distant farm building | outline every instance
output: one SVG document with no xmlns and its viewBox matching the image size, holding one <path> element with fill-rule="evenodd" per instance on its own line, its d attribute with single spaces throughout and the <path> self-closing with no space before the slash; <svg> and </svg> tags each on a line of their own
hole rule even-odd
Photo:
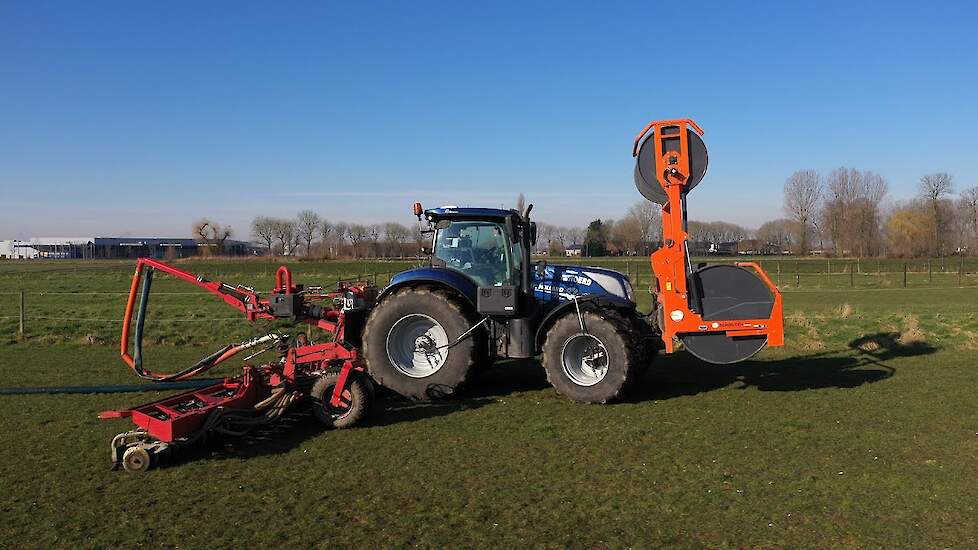
<svg viewBox="0 0 978 550">
<path fill-rule="evenodd" d="M 731 256 L 737 254 L 738 246 L 738 242 L 724 242 L 716 243 L 705 241 L 695 241 L 687 243 L 690 254 L 694 256 Z"/>
<path fill-rule="evenodd" d="M 101 259 L 146 257 L 159 258 L 179 258 L 203 255 L 205 250 L 216 255 L 241 256 L 254 254 L 253 244 L 242 241 L 225 241 L 221 250 L 217 250 L 217 244 L 200 242 L 193 239 L 147 238 L 137 237 L 71 237 L 69 238 L 32 238 L 20 240 L 0 240 L 0 258 L 17 259 Z"/>
<path fill-rule="evenodd" d="M 581 256 L 582 252 L 582 246 L 578 244 L 572 244 L 565 248 L 565 255 L 569 257 L 577 256 Z"/>
</svg>

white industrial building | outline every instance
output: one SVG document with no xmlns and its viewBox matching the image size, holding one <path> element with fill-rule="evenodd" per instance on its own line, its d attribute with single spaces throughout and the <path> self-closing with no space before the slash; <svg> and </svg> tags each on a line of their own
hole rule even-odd
<svg viewBox="0 0 978 550">
<path fill-rule="evenodd" d="M 17 259 L 56 258 L 89 258 L 94 257 L 95 243 L 96 237 L 57 237 L 55 238 L 32 238 L 24 240 L 0 240 L 0 258 Z"/>
<path fill-rule="evenodd" d="M 183 238 L 101 237 L 60 237 L 58 238 L 31 238 L 19 240 L 0 240 L 0 259 L 77 259 L 150 257 L 157 258 L 179 258 L 199 255 L 202 248 L 215 247 L 216 245 Z M 223 249 L 218 254 L 237 256 L 253 254 L 254 247 L 248 242 L 232 240 L 224 241 Z"/>
</svg>

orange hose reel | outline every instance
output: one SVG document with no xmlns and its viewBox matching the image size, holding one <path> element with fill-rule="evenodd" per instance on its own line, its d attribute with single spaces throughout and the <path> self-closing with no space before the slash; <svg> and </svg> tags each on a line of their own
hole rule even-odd
<svg viewBox="0 0 978 550">
<path fill-rule="evenodd" d="M 705 132 L 691 119 L 653 121 L 636 137 L 632 151 L 637 160 L 635 178 L 638 189 L 646 197 L 662 205 L 663 245 L 650 256 L 656 284 L 657 323 L 666 352 L 673 352 L 675 340 L 679 339 L 687 350 L 704 360 L 715 363 L 732 363 L 745 360 L 767 345 L 780 346 L 784 344 L 782 301 L 781 293 L 760 266 L 754 262 L 693 266 L 687 246 L 686 194 L 702 179 L 706 170 L 706 150 L 700 137 Z"/>
</svg>

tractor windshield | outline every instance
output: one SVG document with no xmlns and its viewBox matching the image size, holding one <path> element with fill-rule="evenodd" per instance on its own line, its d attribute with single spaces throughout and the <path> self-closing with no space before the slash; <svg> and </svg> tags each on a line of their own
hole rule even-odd
<svg viewBox="0 0 978 550">
<path fill-rule="evenodd" d="M 454 221 L 447 227 L 438 229 L 435 239 L 434 256 L 444 262 L 446 267 L 456 270 L 470 277 L 480 286 L 495 286 L 512 284 L 512 264 L 508 239 L 502 225 L 490 222 L 474 221 Z"/>
</svg>

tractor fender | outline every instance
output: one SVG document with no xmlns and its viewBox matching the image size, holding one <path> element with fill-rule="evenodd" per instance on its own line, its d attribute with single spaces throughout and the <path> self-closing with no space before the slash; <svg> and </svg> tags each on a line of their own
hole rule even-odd
<svg viewBox="0 0 978 550">
<path fill-rule="evenodd" d="M 468 277 L 456 271 L 445 268 L 429 267 L 421 267 L 397 273 L 391 280 L 387 287 L 378 295 L 378 303 L 388 296 L 403 288 L 408 288 L 418 286 L 425 286 L 446 288 L 463 299 L 466 304 L 474 309 L 476 307 L 477 285 Z"/>
<path fill-rule="evenodd" d="M 635 311 L 634 304 L 628 300 L 608 295 L 586 295 L 578 298 L 576 302 L 582 311 L 592 311 L 599 312 L 604 309 L 615 309 L 633 315 Z M 569 300 L 562 303 L 544 315 L 537 328 L 535 339 L 535 346 L 537 351 L 541 351 L 547 333 L 552 325 L 560 318 L 567 314 L 576 315 L 576 309 L 574 300 Z"/>
</svg>

